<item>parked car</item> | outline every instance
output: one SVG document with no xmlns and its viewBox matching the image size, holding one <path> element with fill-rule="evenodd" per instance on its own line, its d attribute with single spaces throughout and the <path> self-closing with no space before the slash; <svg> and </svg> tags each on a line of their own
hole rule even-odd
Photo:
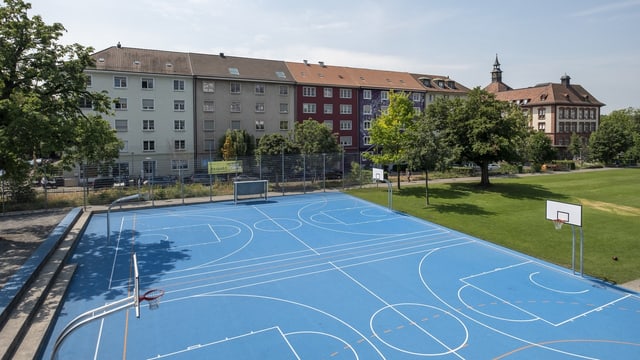
<svg viewBox="0 0 640 360">
<path fill-rule="evenodd" d="M 327 171 L 325 175 L 327 180 L 337 180 L 342 179 L 343 175 L 342 171 L 340 170 L 335 169 L 333 170 Z"/>
<path fill-rule="evenodd" d="M 242 175 L 238 175 L 232 178 L 232 181 L 247 181 L 258 180 L 258 178 L 249 176 L 248 175 L 240 174 Z"/>
<path fill-rule="evenodd" d="M 208 185 L 213 181 L 212 175 L 207 174 L 203 173 L 197 173 L 195 174 L 194 174 L 187 179 L 189 180 L 184 182 L 187 183 L 195 183 L 199 184 Z"/>
<path fill-rule="evenodd" d="M 155 176 L 157 177 L 152 177 L 144 181 L 143 184 L 148 185 L 159 186 L 164 187 L 172 185 L 175 185 L 176 181 L 174 178 L 167 176 Z"/>
<path fill-rule="evenodd" d="M 500 165 L 495 163 L 490 163 L 488 166 L 488 170 L 491 171 L 500 169 Z"/>
<path fill-rule="evenodd" d="M 108 188 L 114 187 L 115 181 L 116 180 L 112 177 L 98 177 L 94 179 L 93 184 L 93 188 L 95 189 Z"/>
</svg>

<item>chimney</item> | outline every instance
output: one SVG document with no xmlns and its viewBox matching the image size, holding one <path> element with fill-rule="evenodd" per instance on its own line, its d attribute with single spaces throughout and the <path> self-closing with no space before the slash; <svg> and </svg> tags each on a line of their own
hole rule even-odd
<svg viewBox="0 0 640 360">
<path fill-rule="evenodd" d="M 325 67 L 325 65 L 324 61 L 320 61 L 318 62 L 321 67 Z"/>
<path fill-rule="evenodd" d="M 117 46 L 118 50 L 119 49 L 122 47 L 120 42 L 118 42 L 116 46 Z"/>
<path fill-rule="evenodd" d="M 303 62 L 305 65 L 309 65 L 307 60 L 305 60 L 307 59 L 303 60 Z"/>
<path fill-rule="evenodd" d="M 565 75 L 561 77 L 561 84 L 565 86 L 565 87 L 569 87 L 570 85 L 570 78 L 569 76 L 565 74 Z"/>
</svg>

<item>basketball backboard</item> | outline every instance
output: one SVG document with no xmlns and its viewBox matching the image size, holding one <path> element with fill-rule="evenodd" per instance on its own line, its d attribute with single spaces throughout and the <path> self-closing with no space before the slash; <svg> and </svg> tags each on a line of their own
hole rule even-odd
<svg viewBox="0 0 640 360">
<path fill-rule="evenodd" d="M 384 170 L 379 168 L 373 168 L 372 177 L 373 180 L 376 181 L 384 181 Z"/>
<path fill-rule="evenodd" d="M 549 200 L 547 200 L 546 205 L 546 219 L 551 221 L 556 220 L 560 220 L 567 224 L 569 224 L 581 227 L 582 207 L 581 205 L 572 204 L 560 202 Z"/>
</svg>

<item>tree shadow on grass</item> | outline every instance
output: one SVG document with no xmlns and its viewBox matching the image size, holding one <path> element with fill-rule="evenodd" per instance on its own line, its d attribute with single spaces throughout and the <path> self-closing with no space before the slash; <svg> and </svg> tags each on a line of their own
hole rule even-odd
<svg viewBox="0 0 640 360">
<path fill-rule="evenodd" d="M 489 194 L 497 194 L 508 199 L 521 200 L 541 200 L 551 199 L 562 200 L 567 198 L 566 195 L 554 192 L 549 190 L 543 186 L 535 184 L 507 183 L 499 183 L 493 184 L 488 187 L 483 187 L 476 183 L 453 183 L 435 187 L 429 189 L 430 204 L 428 207 L 432 208 L 441 213 L 455 213 L 469 215 L 493 215 L 494 213 L 474 204 L 462 203 L 448 203 L 447 200 L 460 200 L 470 196 L 484 193 Z M 403 197 L 411 197 L 424 199 L 426 195 L 424 186 L 418 187 L 405 187 L 399 191 L 398 196 Z"/>
</svg>

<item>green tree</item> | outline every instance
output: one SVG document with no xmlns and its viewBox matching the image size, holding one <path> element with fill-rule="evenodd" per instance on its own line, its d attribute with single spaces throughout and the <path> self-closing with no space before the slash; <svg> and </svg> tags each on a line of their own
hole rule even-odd
<svg viewBox="0 0 640 360">
<path fill-rule="evenodd" d="M 92 128 L 107 131 L 107 126 L 96 124 L 99 119 L 86 117 L 78 105 L 82 102 L 91 101 L 95 115 L 107 113 L 111 105 L 110 100 L 105 94 L 87 91 L 87 78 L 83 70 L 94 64 L 91 54 L 92 49 L 76 44 L 64 46 L 57 43 L 65 30 L 62 24 L 46 25 L 40 16 L 29 17 L 27 12 L 32 6 L 21 0 L 5 0 L 0 10 L 0 169 L 4 169 L 9 178 L 22 183 L 30 170 L 24 166 L 25 161 L 37 158 L 52 158 L 61 159 L 67 164 L 87 155 L 82 153 L 87 144 L 82 144 L 83 132 L 87 130 L 86 121 L 90 122 Z M 112 130 L 108 128 L 108 133 L 104 139 L 111 139 Z M 116 147 L 119 142 L 109 142 Z"/>
<path fill-rule="evenodd" d="M 517 105 L 497 100 L 494 95 L 475 87 L 465 98 L 457 98 L 449 101 L 450 110 L 446 112 L 440 112 L 437 120 L 437 130 L 442 133 L 446 145 L 452 148 L 453 152 L 460 160 L 474 162 L 481 167 L 481 186 L 490 186 L 488 167 L 491 162 L 506 161 L 515 161 L 520 159 L 519 147 L 525 140 L 528 133 L 526 117 Z"/>
<path fill-rule="evenodd" d="M 275 177 L 276 183 L 284 171 L 290 171 L 294 166 L 291 161 L 283 161 L 285 155 L 298 154 L 300 153 L 299 149 L 292 140 L 279 133 L 275 133 L 273 134 L 268 134 L 261 137 L 256 150 L 256 155 L 258 163 L 270 170 L 274 177 Z M 288 168 L 283 168 L 283 162 Z"/>
<path fill-rule="evenodd" d="M 571 153 L 574 158 L 582 158 L 583 148 L 583 142 L 581 137 L 575 133 L 572 133 L 570 140 L 570 143 L 568 147 L 568 151 Z"/>
<path fill-rule="evenodd" d="M 611 163 L 626 158 L 627 154 L 632 153 L 635 145 L 635 140 L 638 136 L 636 130 L 636 125 L 634 117 L 634 111 L 630 109 L 624 110 L 617 110 L 608 115 L 603 116 L 597 130 L 591 134 L 589 142 L 589 149 L 592 157 L 606 163 Z"/>
<path fill-rule="evenodd" d="M 219 144 L 223 144 L 219 147 L 219 152 L 222 156 L 224 160 L 230 160 L 239 157 L 248 156 L 254 154 L 255 144 L 255 138 L 245 130 L 237 130 L 227 129 L 224 136 L 220 139 Z"/>
<path fill-rule="evenodd" d="M 442 139 L 440 134 L 436 129 L 436 120 L 440 111 L 446 111 L 446 107 L 442 107 L 442 102 L 439 100 L 429 106 L 423 114 L 410 123 L 405 132 L 405 143 L 407 165 L 410 170 L 419 169 L 423 171 L 425 175 L 425 191 L 426 205 L 429 205 L 429 171 L 435 168 L 437 164 L 441 162 L 450 155 L 447 147 L 443 145 Z"/>
<path fill-rule="evenodd" d="M 324 154 L 340 153 L 342 150 L 336 134 L 331 132 L 326 126 L 312 119 L 309 119 L 295 124 L 294 135 L 294 142 L 302 154 Z"/>
<path fill-rule="evenodd" d="M 543 132 L 539 131 L 534 131 L 528 138 L 526 144 L 526 153 L 528 158 L 531 162 L 535 171 L 539 171 L 545 162 L 553 160 L 556 156 L 556 151 L 553 147 L 551 139 Z"/>
<path fill-rule="evenodd" d="M 379 152 L 365 155 L 377 164 L 388 165 L 398 165 L 406 161 L 406 149 L 407 145 L 405 133 L 405 129 L 410 126 L 415 117 L 415 113 L 412 102 L 409 98 L 408 94 L 401 92 L 389 92 L 389 105 L 386 112 L 382 114 L 373 121 L 369 134 L 371 138 L 371 142 L 378 148 Z M 398 171 L 397 182 L 398 189 L 400 189 L 400 171 Z"/>
</svg>

